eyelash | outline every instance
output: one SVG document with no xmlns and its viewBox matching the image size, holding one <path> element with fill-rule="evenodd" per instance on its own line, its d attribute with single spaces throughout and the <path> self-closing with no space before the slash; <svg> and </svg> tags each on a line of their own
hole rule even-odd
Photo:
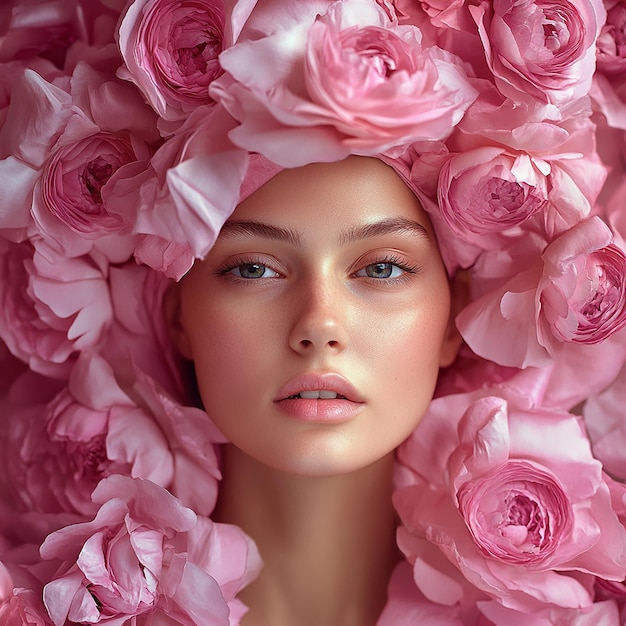
<svg viewBox="0 0 626 626">
<path fill-rule="evenodd" d="M 400 269 L 404 272 L 401 276 L 385 278 L 370 278 L 378 284 L 397 284 L 398 282 L 407 280 L 407 274 L 417 274 L 420 269 L 417 265 L 408 263 L 403 259 L 393 254 L 389 254 L 372 262 L 367 263 L 351 274 L 351 276 L 356 276 L 356 273 L 369 266 L 386 264 L 390 264 Z M 233 282 L 249 284 L 262 279 L 262 277 L 257 279 L 245 278 L 231 274 L 232 270 L 244 265 L 261 265 L 270 269 L 275 272 L 280 273 L 258 257 L 243 257 L 227 263 L 220 267 L 216 271 L 216 275 L 221 276 L 231 275 L 229 277 Z"/>
<path fill-rule="evenodd" d="M 408 279 L 407 274 L 415 274 L 419 272 L 418 265 L 410 264 L 405 260 L 393 254 L 387 254 L 387 255 L 370 263 L 367 263 L 360 268 L 357 272 L 370 266 L 375 265 L 379 265 L 390 264 L 402 270 L 403 274 L 395 277 L 381 278 L 375 279 L 370 277 L 371 279 L 376 281 L 376 284 L 390 285 L 405 281 Z M 356 271 L 352 275 L 356 275 Z"/>
</svg>

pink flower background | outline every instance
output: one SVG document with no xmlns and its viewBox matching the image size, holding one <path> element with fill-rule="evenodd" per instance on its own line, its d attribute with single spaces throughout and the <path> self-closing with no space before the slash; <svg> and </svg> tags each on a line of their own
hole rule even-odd
<svg viewBox="0 0 626 626">
<path fill-rule="evenodd" d="M 0 624 L 64 625 L 81 623 L 236 626 L 247 610 L 236 595 L 261 571 L 261 554 L 241 529 L 211 521 L 221 479 L 219 449 L 227 441 L 191 398 L 186 365 L 170 346 L 162 317 L 163 293 L 210 250 L 224 221 L 254 186 L 282 168 L 358 155 L 376 156 L 393 165 L 429 211 L 448 272 L 467 282 L 470 299 L 455 321 L 465 343 L 455 364 L 441 373 L 436 399 L 414 433 L 397 451 L 394 500 L 400 521 L 396 540 L 404 558 L 392 576 L 379 626 L 440 625 L 511 626 L 620 626 L 626 621 L 626 181 L 626 6 L 622 0 L 427 0 L 7 0 L 0 9 L 0 549 Z"/>
</svg>

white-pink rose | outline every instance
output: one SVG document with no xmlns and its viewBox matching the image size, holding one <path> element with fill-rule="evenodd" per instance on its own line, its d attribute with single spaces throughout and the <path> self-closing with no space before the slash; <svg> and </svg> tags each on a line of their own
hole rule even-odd
<svg viewBox="0 0 626 626">
<path fill-rule="evenodd" d="M 438 456 L 442 465 L 423 469 L 427 459 L 434 459 L 428 449 L 439 444 L 431 435 L 444 432 L 440 428 L 418 429 L 401 455 L 402 462 L 415 472 L 415 484 L 401 488 L 394 496 L 405 525 L 420 540 L 411 545 L 410 560 L 436 567 L 437 563 L 424 542 L 437 546 L 470 584 L 508 608 L 523 612 L 534 612 L 558 607 L 579 608 L 592 606 L 593 575 L 620 582 L 626 575 L 626 531 L 613 507 L 608 478 L 603 475 L 601 463 L 593 457 L 580 419 L 568 413 L 520 406 L 499 396 L 486 396 L 471 403 L 459 422 L 455 449 Z M 453 422 L 459 419 L 455 408 L 444 398 L 435 402 L 433 414 L 439 420 L 451 408 L 448 420 Z M 420 565 L 421 578 L 416 581 L 423 592 L 431 589 L 427 567 Z M 433 472 L 440 473 L 439 485 L 426 478 Z M 463 584 L 461 580 L 457 588 L 461 599 Z M 443 446 L 450 450 L 454 444 L 450 441 Z"/>
<path fill-rule="evenodd" d="M 223 72 L 217 57 L 222 52 L 225 26 L 224 4 L 221 0 L 139 0 L 129 4 L 118 30 L 118 42 L 125 64 L 118 72 L 121 77 L 134 82 L 160 117 L 170 121 L 181 121 L 195 108 L 212 102 L 208 89 L 210 83 Z"/>
<path fill-rule="evenodd" d="M 352 153 L 370 155 L 420 140 L 436 140 L 447 136 L 476 96 L 457 57 L 436 47 L 422 48 L 420 31 L 414 26 L 401 26 L 378 4 L 369 0 L 349 0 L 331 3 L 324 11 L 315 1 L 298 7 L 298 19 L 293 24 L 276 3 L 276 22 L 281 25 L 260 38 L 257 33 L 252 40 L 240 40 L 222 54 L 221 61 L 227 73 L 212 85 L 212 92 L 242 124 L 230 133 L 234 142 L 249 150 L 259 152 L 282 166 L 298 166 L 314 161 L 338 160 Z"/>
<path fill-rule="evenodd" d="M 106 277 L 89 257 L 67 258 L 39 240 L 34 248 L 29 243 L 13 244 L 0 239 L 0 274 L 11 277 L 12 281 L 0 280 L 0 336 L 13 354 L 27 363 L 33 370 L 48 376 L 63 377 L 68 376 L 72 361 L 79 351 L 90 349 L 98 345 L 112 318 L 111 302 Z"/>
<path fill-rule="evenodd" d="M 55 626 L 61 626 L 68 621 L 81 623 L 100 623 L 118 626 L 130 619 L 149 614 L 164 614 L 183 626 L 228 626 L 228 604 L 215 577 L 190 560 L 190 533 L 198 523 L 197 515 L 166 491 L 149 481 L 112 475 L 100 483 L 93 495 L 94 502 L 101 505 L 94 521 L 65 527 L 49 536 L 40 547 L 43 559 L 56 559 L 61 562 L 58 573 L 44 588 L 44 601 Z M 208 550 L 215 549 L 210 536 L 212 525 L 207 520 L 194 539 L 198 543 L 202 541 Z M 251 564 L 258 566 L 254 556 L 243 550 L 244 569 L 249 557 Z M 239 532 L 236 541 L 247 542 L 243 533 Z"/>
<path fill-rule="evenodd" d="M 535 101 L 559 105 L 563 102 L 584 96 L 588 93 L 595 68 L 596 53 L 595 42 L 605 19 L 606 13 L 601 0 L 540 0 L 520 2 L 512 0 L 495 0 L 491 3 L 483 2 L 470 10 L 478 26 L 487 61 L 500 91 L 514 101 L 524 103 Z"/>
<path fill-rule="evenodd" d="M 609 227 L 597 216 L 581 222 L 549 244 L 537 260 L 528 261 L 538 253 L 530 246 L 516 257 L 505 259 L 502 254 L 492 259 L 487 253 L 480 262 L 488 273 L 495 262 L 505 279 L 497 286 L 464 309 L 457 318 L 458 327 L 470 347 L 478 354 L 499 364 L 517 367 L 549 365 L 565 344 L 593 345 L 604 341 L 626 326 L 626 254 L 615 244 Z"/>
</svg>

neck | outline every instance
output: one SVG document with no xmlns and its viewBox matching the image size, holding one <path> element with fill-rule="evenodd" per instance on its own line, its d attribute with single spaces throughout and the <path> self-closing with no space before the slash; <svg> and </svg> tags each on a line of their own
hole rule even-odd
<svg viewBox="0 0 626 626">
<path fill-rule="evenodd" d="M 281 472 L 260 464 L 232 446 L 227 446 L 224 455 L 224 479 L 215 513 L 215 520 L 238 525 L 255 540 L 265 564 L 261 576 L 238 596 L 251 609 L 241 624 L 246 626 L 319 625 L 366 626 L 375 623 L 386 602 L 386 587 L 397 558 L 394 538 L 396 522 L 391 500 L 393 461 L 393 453 L 369 466 L 349 474 L 327 477 L 298 476 Z"/>
</svg>

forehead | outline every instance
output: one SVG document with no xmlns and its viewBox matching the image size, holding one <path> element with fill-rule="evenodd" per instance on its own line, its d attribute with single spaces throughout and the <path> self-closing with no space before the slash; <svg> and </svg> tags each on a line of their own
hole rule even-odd
<svg viewBox="0 0 626 626">
<path fill-rule="evenodd" d="M 312 225 L 336 225 L 341 228 L 398 217 L 419 221 L 430 231 L 430 222 L 414 194 L 392 168 L 376 158 L 350 156 L 343 161 L 328 163 L 315 163 L 299 168 L 282 170 L 240 204 L 232 215 L 231 220 L 261 220 L 295 227 L 300 230 Z"/>
</svg>

